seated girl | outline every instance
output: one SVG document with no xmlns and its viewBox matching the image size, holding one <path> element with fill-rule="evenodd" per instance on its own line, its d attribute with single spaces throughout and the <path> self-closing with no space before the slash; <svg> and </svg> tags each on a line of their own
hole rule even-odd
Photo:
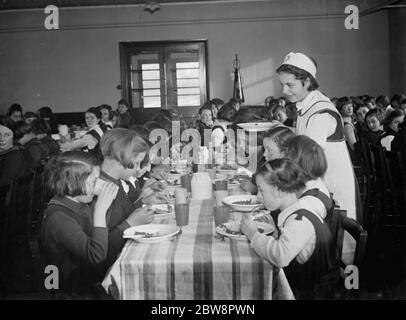
<svg viewBox="0 0 406 320">
<path fill-rule="evenodd" d="M 277 126 L 264 133 L 262 142 L 264 150 L 263 156 L 262 160 L 258 158 L 258 164 L 257 168 L 261 166 L 261 162 L 268 161 L 279 158 L 283 158 L 285 153 L 287 150 L 287 141 L 294 136 L 293 132 L 288 128 L 284 126 Z M 241 187 L 246 191 L 255 194 L 258 192 L 257 186 L 255 184 L 255 178 L 252 180 L 244 180 L 240 182 Z"/>
<path fill-rule="evenodd" d="M 100 157 L 99 148 L 99 143 L 105 131 L 103 129 L 105 125 L 100 125 L 101 119 L 101 115 L 100 111 L 96 108 L 92 107 L 87 110 L 85 114 L 85 120 L 88 127 L 88 132 L 80 138 L 76 140 L 65 142 L 60 144 L 61 151 L 77 150 L 77 149 L 92 153 L 95 157 Z"/>
<path fill-rule="evenodd" d="M 391 151 L 391 144 L 394 138 L 398 133 L 400 129 L 400 127 L 404 121 L 405 116 L 403 112 L 403 111 L 397 109 L 390 112 L 385 119 L 384 124 L 384 132 L 381 138 L 381 144 L 387 151 Z"/>
<path fill-rule="evenodd" d="M 101 114 L 101 121 L 104 125 L 107 131 L 113 128 L 113 121 L 112 123 L 113 115 L 113 111 L 111 106 L 106 104 L 102 104 L 104 105 L 100 105 L 98 108 Z"/>
<path fill-rule="evenodd" d="M 7 127 L 0 124 L 0 186 L 2 186 L 10 183 L 13 178 L 23 176 L 28 172 L 29 167 L 23 153 L 19 147 L 13 145 L 13 134 L 12 130 Z"/>
<path fill-rule="evenodd" d="M 354 144 L 358 141 L 356 129 L 353 123 L 352 117 L 353 115 L 353 104 L 350 98 L 346 97 L 342 97 L 338 99 L 336 106 L 342 117 L 344 124 L 344 131 L 345 139 L 350 151 L 354 150 Z"/>
<path fill-rule="evenodd" d="M 60 290 L 72 293 L 88 293 L 91 284 L 101 280 L 103 275 L 99 273 L 100 264 L 105 260 L 107 255 L 108 233 L 106 222 L 106 213 L 117 194 L 118 187 L 111 183 L 105 184 L 102 189 L 92 211 L 89 204 L 93 200 L 96 179 L 99 175 L 99 168 L 97 159 L 92 154 L 79 151 L 71 151 L 57 155 L 49 160 L 46 167 L 47 187 L 55 195 L 51 200 L 45 212 L 41 230 L 41 240 L 46 256 L 47 263 L 58 267 L 60 278 Z"/>
<path fill-rule="evenodd" d="M 364 136 L 367 142 L 374 145 L 380 145 L 380 140 L 383 133 L 383 117 L 381 113 L 378 108 L 368 111 L 368 112 L 365 117 L 365 121 L 367 124 L 368 130 L 365 134 Z"/>
<path fill-rule="evenodd" d="M 233 120 L 236 113 L 235 107 L 228 103 L 223 105 L 217 114 L 217 118 L 213 125 L 212 130 L 211 141 L 213 148 L 215 164 L 220 165 L 225 165 L 226 163 L 227 146 L 231 143 L 235 143 L 227 140 L 226 131 L 232 126 Z"/>
<path fill-rule="evenodd" d="M 209 130 L 210 133 L 213 125 L 213 114 L 212 109 L 210 105 L 202 105 L 204 106 L 199 109 L 199 114 L 200 118 L 197 120 L 195 125 L 197 130 L 199 131 L 201 139 L 201 145 L 203 146 L 204 144 L 205 130 Z"/>
<path fill-rule="evenodd" d="M 320 297 L 324 298 L 324 290 L 337 284 L 339 274 L 334 251 L 331 250 L 333 240 L 329 228 L 323 221 L 322 212 L 304 199 L 298 199 L 306 187 L 302 169 L 295 163 L 288 159 L 277 159 L 266 163 L 259 169 L 256 178 L 259 194 L 268 210 L 280 210 L 277 223 L 279 230 L 275 236 L 268 236 L 258 232 L 257 226 L 250 215 L 244 216 L 241 223 L 241 229 L 251 242 L 251 247 L 262 257 L 277 267 L 284 269 L 290 285 L 297 299 L 311 299 Z M 331 282 L 323 280 L 327 277 L 334 280 Z"/>
<path fill-rule="evenodd" d="M 32 132 L 31 126 L 24 121 L 20 121 L 15 124 L 14 133 L 14 142 L 16 146 L 21 146 L 25 156 L 26 160 L 30 167 L 35 168 L 41 165 L 46 161 L 48 154 L 48 148 L 42 144 L 37 138 L 35 133 Z"/>
<path fill-rule="evenodd" d="M 109 240 L 107 264 L 110 265 L 116 260 L 118 255 L 125 244 L 125 239 L 122 238 L 123 231 L 132 226 L 151 223 L 153 219 L 153 211 L 150 210 L 150 206 L 142 207 L 144 199 L 140 198 L 141 188 L 128 182 L 133 177 L 140 177 L 144 172 L 144 168 L 149 165 L 149 160 L 148 156 L 149 148 L 147 142 L 134 131 L 122 128 L 114 128 L 105 133 L 101 141 L 101 152 L 104 158 L 101 168 L 100 174 L 101 184 L 105 181 L 114 183 L 119 189 L 116 199 L 112 203 L 107 214 L 107 224 L 109 231 Z"/>
</svg>

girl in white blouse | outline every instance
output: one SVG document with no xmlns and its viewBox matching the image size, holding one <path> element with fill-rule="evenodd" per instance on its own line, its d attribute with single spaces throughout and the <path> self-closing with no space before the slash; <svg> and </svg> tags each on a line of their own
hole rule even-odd
<svg viewBox="0 0 406 320">
<path fill-rule="evenodd" d="M 299 165 L 288 159 L 276 159 L 265 163 L 258 171 L 256 178 L 260 196 L 268 210 L 281 210 L 277 222 L 279 233 L 269 237 L 259 232 L 256 225 L 251 216 L 245 216 L 241 223 L 241 229 L 251 242 L 251 247 L 262 257 L 277 267 L 283 268 L 296 298 L 301 299 L 317 298 L 324 289 L 337 283 L 339 276 L 337 261 L 333 250 L 332 237 L 330 230 L 323 220 L 324 212 L 320 211 L 321 206 L 314 206 L 312 202 L 308 201 L 308 197 L 298 198 L 306 188 L 305 178 Z"/>
</svg>

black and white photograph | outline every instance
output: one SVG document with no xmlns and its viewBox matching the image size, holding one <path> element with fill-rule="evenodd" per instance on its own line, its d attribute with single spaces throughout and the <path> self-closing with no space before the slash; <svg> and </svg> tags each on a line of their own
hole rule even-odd
<svg viewBox="0 0 406 320">
<path fill-rule="evenodd" d="M 406 0 L 0 0 L 0 300 L 119 300 L 148 301 L 139 311 L 148 317 L 256 316 L 266 300 L 316 300 L 331 301 L 406 300 Z"/>
</svg>

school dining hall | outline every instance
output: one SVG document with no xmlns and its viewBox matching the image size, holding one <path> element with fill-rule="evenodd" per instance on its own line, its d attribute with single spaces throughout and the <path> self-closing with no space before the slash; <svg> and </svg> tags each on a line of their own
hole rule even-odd
<svg viewBox="0 0 406 320">
<path fill-rule="evenodd" d="M 406 61 L 406 0 L 74 0 L 4 0 L 0 2 L 0 300 L 87 300 L 190 301 L 339 300 L 406 300 Z"/>
</svg>

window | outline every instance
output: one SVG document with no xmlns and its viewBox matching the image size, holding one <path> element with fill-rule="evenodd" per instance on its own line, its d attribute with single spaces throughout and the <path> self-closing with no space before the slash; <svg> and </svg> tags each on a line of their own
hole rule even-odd
<svg viewBox="0 0 406 320">
<path fill-rule="evenodd" d="M 175 42 L 170 41 L 166 42 L 120 42 L 121 78 L 123 95 L 133 108 L 161 108 L 184 107 L 198 107 L 204 103 L 208 96 L 207 73 L 206 69 L 207 53 L 206 41 L 195 41 Z"/>
</svg>

